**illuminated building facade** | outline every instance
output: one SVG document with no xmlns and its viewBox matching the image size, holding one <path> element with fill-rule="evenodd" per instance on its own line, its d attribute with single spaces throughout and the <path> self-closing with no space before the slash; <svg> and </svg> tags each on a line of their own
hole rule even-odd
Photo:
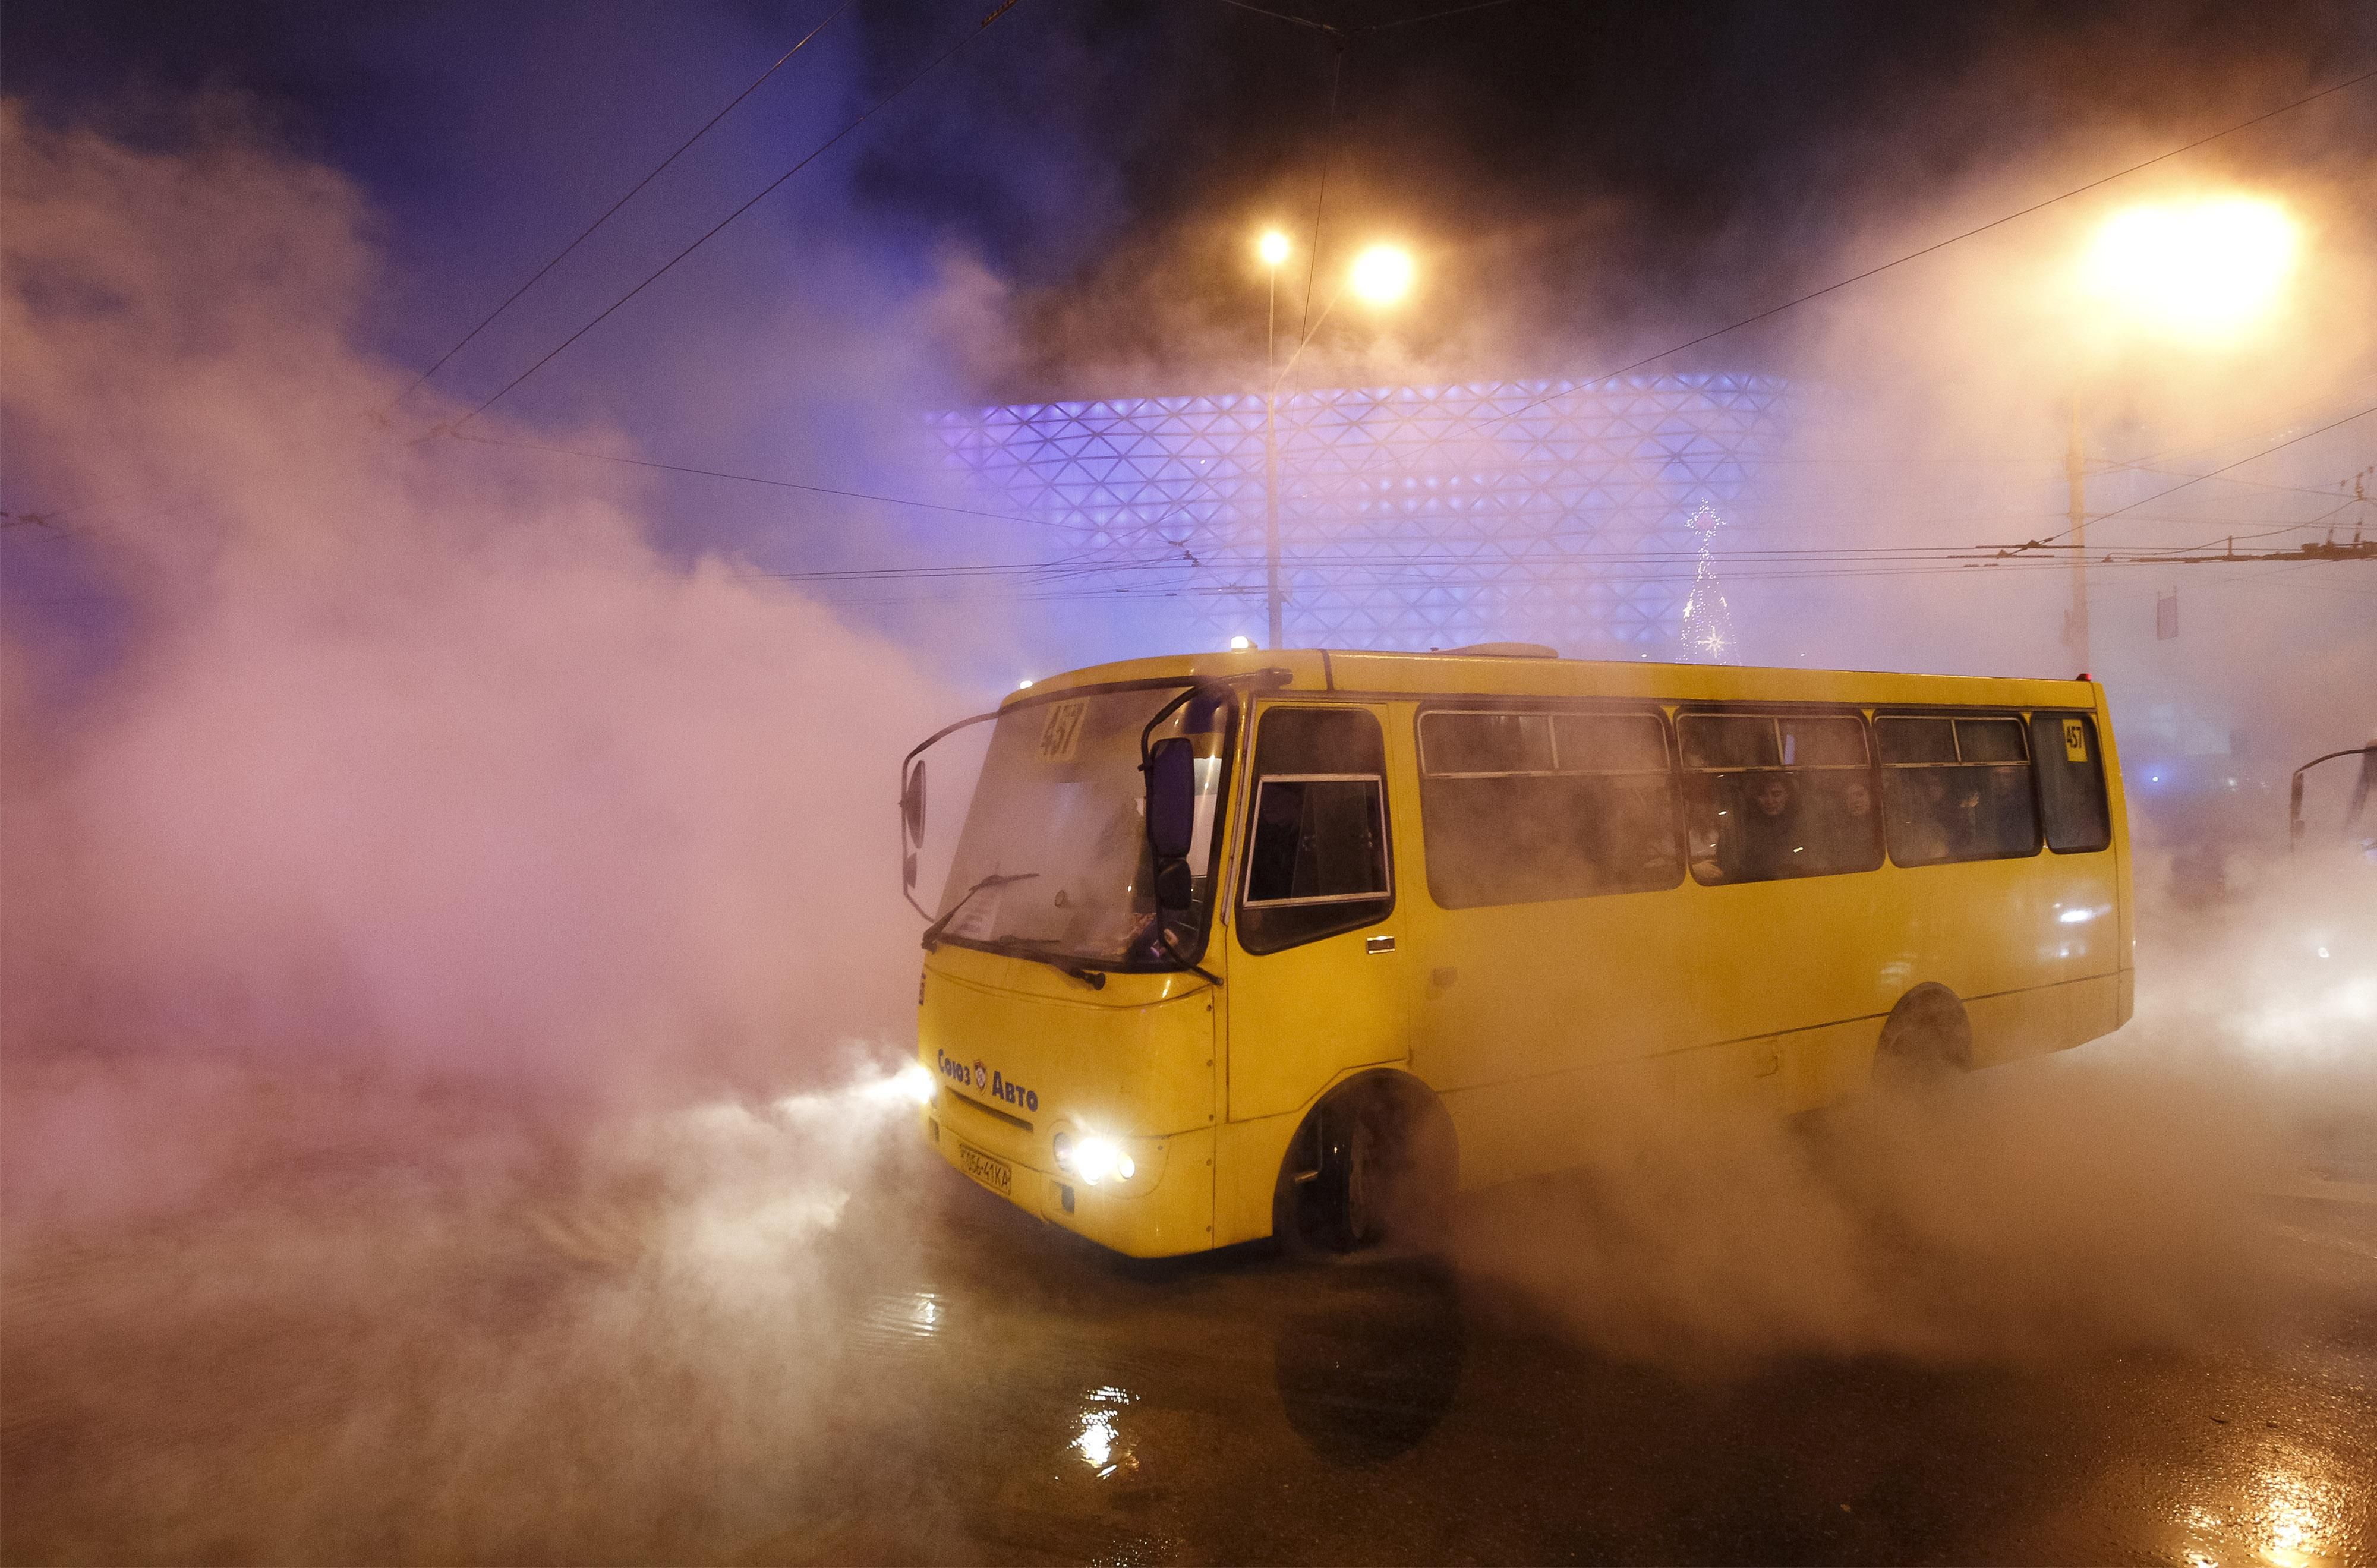
<svg viewBox="0 0 2377 1568">
<path fill-rule="evenodd" d="M 1750 465 L 1779 444 L 1786 385 L 1773 376 L 1699 374 L 1619 379 L 1309 390 L 1282 395 L 1277 416 L 1285 640 L 1291 646 L 1423 649 L 1503 639 L 1546 642 L 1575 656 L 1727 659 L 1732 635 L 1706 546 L 1750 489 Z M 997 509 L 1056 526 L 1072 542 L 1036 596 L 1143 604 L 1151 621 L 1200 643 L 1263 634 L 1266 615 L 1264 399 L 1251 394 L 1003 406 L 936 416 L 939 435 Z"/>
</svg>

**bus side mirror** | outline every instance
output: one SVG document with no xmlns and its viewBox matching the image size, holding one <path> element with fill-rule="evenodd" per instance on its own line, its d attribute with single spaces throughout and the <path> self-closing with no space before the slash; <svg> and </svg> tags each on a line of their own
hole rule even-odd
<svg viewBox="0 0 2377 1568">
<path fill-rule="evenodd" d="M 918 875 L 918 851 L 921 847 L 926 821 L 926 778 L 925 759 L 919 758 L 910 767 L 904 779 L 900 801 L 903 842 L 902 874 L 903 889 L 914 890 Z"/>
<path fill-rule="evenodd" d="M 2305 826 L 2302 816 L 2304 780 L 2301 771 L 2298 770 L 2291 779 L 2289 807 L 2289 849 L 2303 837 Z"/>
<path fill-rule="evenodd" d="M 900 804 L 903 832 L 909 846 L 921 846 L 926 824 L 926 779 L 925 761 L 920 758 L 911 767 L 903 783 Z"/>
<path fill-rule="evenodd" d="M 1151 848 L 1158 863 L 1184 859 L 1190 849 L 1194 831 L 1195 792 L 1193 749 L 1188 740 L 1172 737 L 1153 745 L 1146 766 L 1146 828 Z"/>
<path fill-rule="evenodd" d="M 1193 899 L 1193 873 L 1186 859 L 1192 844 L 1195 814 L 1194 752 L 1189 740 L 1174 737 L 1156 742 L 1150 750 L 1146 766 L 1146 829 L 1154 868 L 1153 890 L 1159 908 L 1169 910 L 1188 909 Z"/>
</svg>

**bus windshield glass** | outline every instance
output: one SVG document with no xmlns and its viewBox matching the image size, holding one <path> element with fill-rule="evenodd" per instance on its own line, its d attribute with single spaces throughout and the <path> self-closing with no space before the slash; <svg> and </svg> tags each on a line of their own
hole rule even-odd
<svg viewBox="0 0 2377 1568">
<path fill-rule="evenodd" d="M 1231 707 L 1225 696 L 1200 692 L 1176 707 L 1150 739 L 1185 737 L 1192 743 L 1196 796 L 1190 854 L 1192 897 L 1188 908 L 1160 911 L 1154 894 L 1153 857 L 1147 840 L 1140 743 L 1151 718 L 1183 695 L 1179 687 L 1090 694 L 1021 705 L 997 718 L 938 909 L 945 939 L 1056 962 L 1122 968 L 1171 968 L 1193 961 L 1201 951 L 1212 895 L 1212 840 L 1222 790 L 1224 745 Z"/>
</svg>

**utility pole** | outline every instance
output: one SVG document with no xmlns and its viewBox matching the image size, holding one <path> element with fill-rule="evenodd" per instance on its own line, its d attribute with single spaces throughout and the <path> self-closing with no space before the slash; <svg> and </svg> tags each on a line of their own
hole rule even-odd
<svg viewBox="0 0 2377 1568">
<path fill-rule="evenodd" d="M 2084 457 L 2079 397 L 2076 387 L 2071 398 L 2066 465 L 2069 497 L 2068 533 L 2072 545 L 2073 574 L 2072 604 L 2066 615 L 2065 638 L 2080 672 L 2091 670 L 2085 538 L 2086 506 Z"/>
<path fill-rule="evenodd" d="M 1267 321 L 1265 385 L 1266 398 L 1265 445 L 1266 549 L 1268 624 L 1267 647 L 1274 651 L 1282 647 L 1284 636 L 1278 495 L 1278 450 L 1276 430 L 1277 377 L 1274 373 L 1277 264 L 1271 266 L 1271 302 Z"/>
</svg>

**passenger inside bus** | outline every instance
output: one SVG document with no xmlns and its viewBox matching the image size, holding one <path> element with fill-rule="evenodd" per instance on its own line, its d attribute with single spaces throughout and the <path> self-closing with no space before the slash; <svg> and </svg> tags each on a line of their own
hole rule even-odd
<svg viewBox="0 0 2377 1568">
<path fill-rule="evenodd" d="M 1892 814 L 1889 831 L 1893 857 L 1903 864 L 1920 864 L 1953 859 L 1962 851 L 1954 844 L 1955 811 L 1950 798 L 1950 782 L 1943 768 L 1923 767 L 1893 771 L 1890 777 Z"/>
<path fill-rule="evenodd" d="M 1993 766 L 1986 769 L 1982 789 L 1981 822 L 1982 837 L 1976 852 L 1996 855 L 2026 854 L 2035 851 L 2037 842 L 2036 806 L 2026 767 Z"/>
<path fill-rule="evenodd" d="M 1727 881 L 1770 880 L 1801 874 L 1806 864 L 1796 795 L 1788 778 L 1778 770 L 1750 776 L 1740 797 L 1744 802 L 1733 833 L 1720 837 L 1720 866 Z"/>
<path fill-rule="evenodd" d="M 1867 778 L 1857 773 L 1837 780 L 1829 794 L 1815 852 L 1822 854 L 1823 871 L 1867 870 L 1879 864 L 1880 853 L 1872 789 Z"/>
</svg>

